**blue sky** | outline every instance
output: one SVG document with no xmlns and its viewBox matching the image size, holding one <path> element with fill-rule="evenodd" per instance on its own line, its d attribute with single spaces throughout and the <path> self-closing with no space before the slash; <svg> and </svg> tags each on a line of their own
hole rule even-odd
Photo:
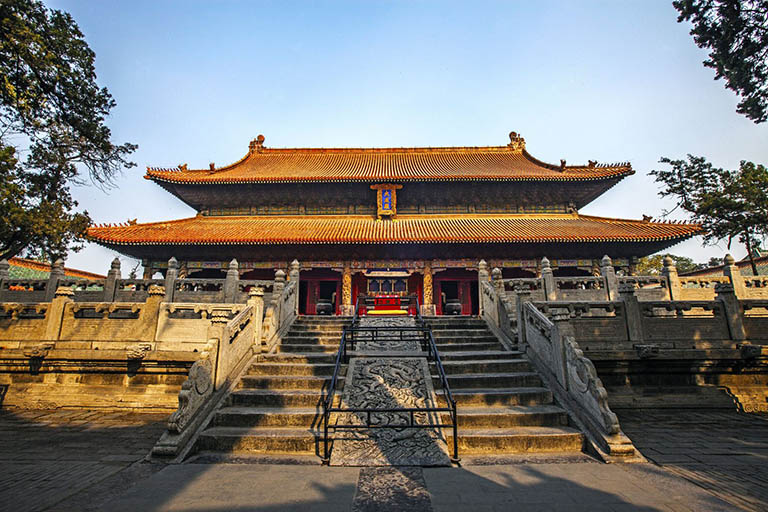
<svg viewBox="0 0 768 512">
<path fill-rule="evenodd" d="M 71 12 L 95 52 L 99 82 L 108 87 L 118 103 L 109 121 L 116 142 L 129 141 L 140 145 L 133 157 L 138 166 L 123 173 L 115 190 L 105 193 L 93 187 L 78 188 L 74 194 L 96 222 L 155 221 L 190 216 L 194 211 L 143 177 L 145 166 L 175 166 L 184 162 L 195 168 L 228 164 L 244 156 L 250 139 L 263 132 L 268 147 L 505 145 L 511 130 L 521 132 L 532 155 L 549 162 L 630 161 L 637 172 L 587 207 L 581 213 L 628 218 L 659 214 L 669 205 L 657 197 L 657 187 L 645 173 L 657 167 L 660 156 L 682 158 L 688 153 L 705 156 L 719 166 L 736 167 L 744 159 L 768 164 L 768 125 L 756 125 L 734 112 L 738 99 L 700 63 L 707 55 L 693 44 L 687 24 L 678 24 L 671 1 L 451 2 L 381 2 L 109 1 L 48 1 L 46 5 Z M 93 245 L 69 257 L 68 265 L 105 273 L 115 252 Z M 671 252 L 703 260 L 726 253 L 726 246 L 704 248 L 696 238 L 673 247 Z M 744 256 L 743 248 L 732 247 L 734 256 Z M 129 258 L 121 257 L 124 269 L 133 266 Z"/>
</svg>

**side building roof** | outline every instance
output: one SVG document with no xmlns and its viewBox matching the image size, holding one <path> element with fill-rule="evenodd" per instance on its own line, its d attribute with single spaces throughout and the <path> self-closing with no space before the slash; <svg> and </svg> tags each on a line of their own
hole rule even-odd
<svg viewBox="0 0 768 512">
<path fill-rule="evenodd" d="M 9 266 L 9 276 L 14 279 L 46 279 L 50 274 L 51 268 L 50 264 L 30 259 L 18 257 L 13 257 L 8 260 Z M 104 279 L 105 275 L 102 275 L 68 267 L 64 267 L 65 276 L 82 279 Z"/>
</svg>

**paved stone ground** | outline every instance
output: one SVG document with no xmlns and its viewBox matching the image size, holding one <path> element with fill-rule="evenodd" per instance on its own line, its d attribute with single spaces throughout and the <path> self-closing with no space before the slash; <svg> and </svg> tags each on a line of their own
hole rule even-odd
<svg viewBox="0 0 768 512">
<path fill-rule="evenodd" d="M 162 468 L 151 464 L 136 464 L 147 454 L 162 432 L 168 414 L 141 414 L 75 410 L 44 410 L 24 411 L 0 410 L 0 512 L 39 511 L 48 510 L 72 496 L 70 505 L 55 510 L 85 510 L 113 496 L 113 492 L 127 489 L 133 482 L 147 477 Z"/>
<path fill-rule="evenodd" d="M 623 427 L 654 464 L 609 465 L 581 460 L 576 462 L 552 457 L 510 459 L 501 465 L 480 462 L 460 468 L 360 468 L 278 464 L 274 459 L 251 464 L 245 456 L 216 464 L 153 465 L 139 462 L 161 433 L 167 415 L 112 413 L 89 411 L 0 411 L 0 511 L 204 511 L 334 511 L 373 512 L 391 510 L 438 511 L 611 511 L 696 511 L 767 510 L 768 417 L 716 411 L 631 412 L 621 414 Z"/>
<path fill-rule="evenodd" d="M 218 511 L 372 512 L 396 511 L 431 512 L 470 511 L 474 512 L 629 511 L 701 511 L 714 512 L 736 510 L 706 491 L 651 464 L 621 465 L 619 464 L 528 464 L 497 466 L 470 466 L 463 468 L 370 468 L 235 464 L 204 465 L 192 464 L 169 466 L 103 507 L 110 512 L 161 511 L 165 512 Z"/>
<path fill-rule="evenodd" d="M 670 472 L 680 476 L 745 510 L 763 511 L 768 510 L 768 414 L 747 414 L 734 411 L 712 410 L 689 411 L 681 410 L 630 411 L 617 411 L 623 430 L 646 457 Z"/>
</svg>

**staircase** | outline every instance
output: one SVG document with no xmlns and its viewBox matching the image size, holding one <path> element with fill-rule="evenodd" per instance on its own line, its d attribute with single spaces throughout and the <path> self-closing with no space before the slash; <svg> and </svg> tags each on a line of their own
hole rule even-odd
<svg viewBox="0 0 768 512">
<path fill-rule="evenodd" d="M 474 317 L 428 317 L 458 409 L 460 456 L 532 453 L 580 453 L 585 437 L 577 430 L 569 427 L 566 411 L 553 404 L 553 396 L 520 352 L 507 349 L 487 327 L 484 320 Z M 333 373 L 335 356 L 346 319 L 334 317 L 299 317 L 283 339 L 277 353 L 258 356 L 197 441 L 198 457 L 219 457 L 235 454 L 309 456 L 318 464 L 322 448 L 321 426 L 322 411 L 321 400 Z M 437 372 L 432 363 L 433 383 L 438 390 Z M 446 429 L 448 446 L 452 446 L 451 430 Z M 342 391 L 344 379 L 341 374 L 337 390 Z"/>
<path fill-rule="evenodd" d="M 459 426 L 459 450 L 461 455 L 490 455 L 541 452 L 581 452 L 584 440 L 583 434 L 568 426 L 567 412 L 553 403 L 552 393 L 545 387 L 538 374 L 520 352 L 507 350 L 487 327 L 484 320 L 474 317 L 426 317 L 433 333 L 454 398 L 457 403 Z M 436 390 L 439 384 L 436 379 L 437 371 L 432 364 Z M 452 445 L 451 432 L 447 431 L 449 447 Z"/>
<path fill-rule="evenodd" d="M 231 453 L 310 455 L 320 454 L 316 440 L 322 414 L 321 401 L 324 389 L 329 385 L 334 369 L 335 356 L 346 319 L 331 317 L 299 317 L 283 339 L 277 354 L 260 354 L 241 379 L 236 389 L 231 393 L 223 407 L 218 410 L 208 427 L 200 434 L 196 448 L 202 457 L 223 455 Z M 342 388 L 344 380 L 341 375 L 338 386 Z"/>
</svg>

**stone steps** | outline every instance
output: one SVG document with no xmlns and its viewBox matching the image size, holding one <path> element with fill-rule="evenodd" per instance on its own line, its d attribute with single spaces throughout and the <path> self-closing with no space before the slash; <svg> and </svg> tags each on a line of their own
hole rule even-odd
<svg viewBox="0 0 768 512">
<path fill-rule="evenodd" d="M 524 453 L 581 452 L 585 437 L 578 431 L 568 426 L 567 412 L 553 403 L 553 396 L 521 352 L 506 349 L 477 317 L 432 318 L 427 321 L 432 325 L 436 343 L 458 408 L 460 455 L 494 455 Z M 322 451 L 321 421 L 323 393 L 330 383 L 342 329 L 349 319 L 300 317 L 283 339 L 277 353 L 259 355 L 200 437 L 195 449 L 223 457 L 227 454 L 318 456 Z M 345 378 L 343 370 L 339 377 L 334 404 L 340 404 Z M 436 368 L 431 364 L 433 381 L 441 404 L 442 400 Z M 444 429 L 443 434 L 448 437 L 448 447 L 452 446 L 451 429 Z"/>
<path fill-rule="evenodd" d="M 455 389 L 451 388 L 453 398 L 462 412 L 464 407 L 479 406 L 502 406 L 525 405 L 538 405 L 551 404 L 553 401 L 553 395 L 546 387 L 530 387 L 496 388 Z"/>
<path fill-rule="evenodd" d="M 239 389 L 292 389 L 315 390 L 320 391 L 327 388 L 330 383 L 331 376 L 310 376 L 278 375 L 251 375 L 245 374 L 241 378 Z M 339 377 L 339 390 L 343 385 L 344 377 Z"/>
<path fill-rule="evenodd" d="M 511 359 L 477 360 L 449 361 L 443 361 L 443 367 L 447 375 L 458 374 L 489 372 L 491 373 L 502 372 L 512 372 L 531 371 L 530 363 L 525 359 Z"/>
<path fill-rule="evenodd" d="M 554 452 L 579 452 L 583 449 L 584 437 L 577 429 L 563 427 L 521 427 L 499 428 L 462 428 L 459 432 L 458 442 L 460 454 L 488 454 Z M 449 448 L 452 445 L 452 432 L 447 428 L 445 432 Z"/>
<path fill-rule="evenodd" d="M 308 352 L 319 353 L 336 353 L 338 350 L 338 344 L 334 345 L 322 345 L 300 344 L 293 344 L 281 343 L 278 347 L 278 353 L 304 353 Z"/>
<path fill-rule="evenodd" d="M 457 404 L 459 431 L 458 443 L 461 455 L 492 455 L 528 453 L 581 452 L 585 437 L 578 431 L 568 426 L 568 417 L 565 410 L 554 404 L 553 395 L 544 385 L 540 377 L 520 351 L 506 349 L 481 320 L 465 318 L 452 318 L 448 320 L 427 320 L 431 325 L 453 396 Z M 462 339 L 462 332 L 472 332 L 472 342 L 449 344 L 440 342 L 446 338 Z M 433 385 L 439 389 L 436 366 L 432 364 Z M 448 446 L 452 446 L 452 431 L 447 428 Z"/>
<path fill-rule="evenodd" d="M 503 345 L 497 341 L 495 342 L 462 343 L 436 343 L 436 346 L 442 357 L 442 353 L 474 351 L 498 351 L 503 349 Z"/>
<path fill-rule="evenodd" d="M 288 363 L 320 364 L 327 363 L 335 363 L 335 354 L 313 353 L 277 353 L 275 354 L 263 354 L 258 356 L 255 362 L 262 363 L 277 363 L 281 362 Z"/>
<path fill-rule="evenodd" d="M 475 388 L 504 387 L 541 387 L 543 386 L 540 376 L 535 372 L 489 373 L 463 374 L 447 374 L 448 382 L 451 388 L 460 388 L 464 389 Z M 437 375 L 433 374 L 433 382 L 435 386 L 439 386 L 439 380 Z"/>
<path fill-rule="evenodd" d="M 246 372 L 246 375 L 262 376 L 273 375 L 313 376 L 328 376 L 332 375 L 335 367 L 333 363 L 310 364 L 290 362 L 275 362 L 270 364 L 254 365 Z"/>
<path fill-rule="evenodd" d="M 197 444 L 198 449 L 220 452 L 246 453 L 273 453 L 308 454 L 315 453 L 316 443 L 320 444 L 322 440 L 316 440 L 315 432 L 311 428 L 271 427 L 224 427 L 218 426 L 206 429 L 201 435 Z"/>
<path fill-rule="evenodd" d="M 296 407 L 286 408 L 243 406 L 228 406 L 220 409 L 214 417 L 214 426 L 235 427 L 305 427 L 319 424 L 322 417 L 322 407 Z"/>
<path fill-rule="evenodd" d="M 526 426 L 567 426 L 568 418 L 564 410 L 557 406 L 545 404 L 543 405 L 515 405 L 499 407 L 476 407 L 462 406 L 459 417 L 459 429 L 470 428 L 506 428 Z M 449 417 L 445 415 L 444 420 L 449 422 Z"/>
<path fill-rule="evenodd" d="M 195 448 L 213 457 L 234 453 L 270 455 L 296 455 L 313 456 L 317 455 L 315 434 L 311 428 L 321 420 L 323 392 L 328 388 L 335 366 L 335 356 L 346 319 L 299 317 L 285 336 L 277 354 L 260 354 L 241 378 L 236 388 L 227 398 L 224 406 L 216 412 L 210 424 L 201 434 Z M 340 402 L 346 368 L 342 366 L 342 371 L 338 381 L 338 392 L 334 400 L 335 406 Z M 328 341 L 328 345 L 317 343 L 321 340 Z"/>
<path fill-rule="evenodd" d="M 522 353 L 518 351 L 508 351 L 502 350 L 482 351 L 470 350 L 449 352 L 445 353 L 439 349 L 441 360 L 445 363 L 451 361 L 476 360 L 479 359 L 489 360 L 498 359 L 506 359 L 510 357 L 521 357 Z"/>
<path fill-rule="evenodd" d="M 320 405 L 322 400 L 322 395 L 315 390 L 300 390 L 246 389 L 239 389 L 232 392 L 228 399 L 228 403 L 233 406 L 245 406 L 258 407 L 267 406 L 274 407 L 279 409 L 285 407 L 315 407 Z"/>
</svg>

